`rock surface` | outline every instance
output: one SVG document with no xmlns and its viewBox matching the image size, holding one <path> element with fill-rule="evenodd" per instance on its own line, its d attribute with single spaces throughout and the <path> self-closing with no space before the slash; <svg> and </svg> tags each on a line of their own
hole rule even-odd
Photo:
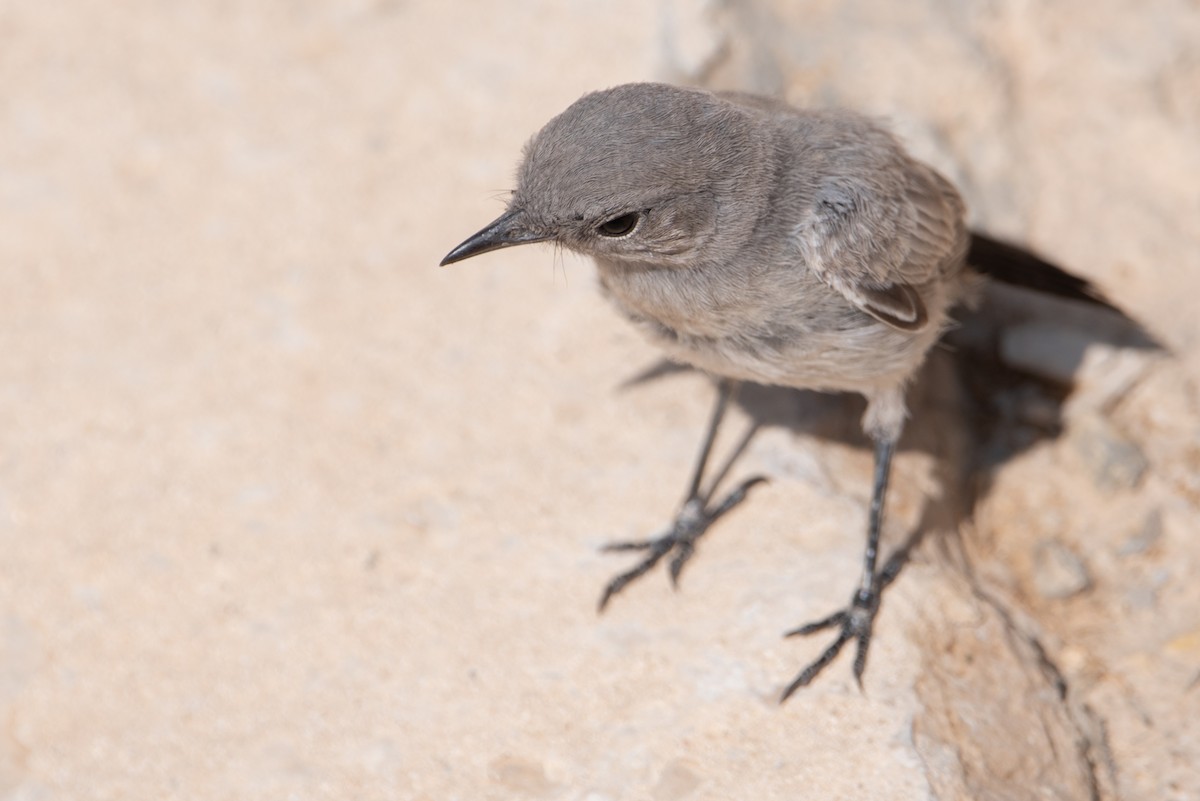
<svg viewBox="0 0 1200 801">
<path fill-rule="evenodd" d="M 344 3 L 70 3 L 0 5 L 0 550 L 0 798 L 825 799 L 1200 798 L 1200 538 L 1200 329 L 1193 300 L 1200 295 L 1200 7 L 1182 1 L 1025 3 L 700 1 L 474 4 L 379 0 Z M 1077 393 L 1030 385 L 965 348 L 936 352 L 919 387 L 889 506 L 888 548 L 923 530 L 913 561 L 887 594 L 862 693 L 845 658 L 781 709 L 777 693 L 825 642 L 781 640 L 780 633 L 844 603 L 857 572 L 871 463 L 855 432 L 862 404 L 748 388 L 721 445 L 732 448 L 742 426 L 763 423 L 730 478 L 766 471 L 773 478 L 705 540 L 676 593 L 654 574 L 595 616 L 599 587 L 626 562 L 596 550 L 606 539 L 643 537 L 666 522 L 681 494 L 712 394 L 705 378 L 686 371 L 635 381 L 658 357 L 596 297 L 590 265 L 547 249 L 519 249 L 439 271 L 443 253 L 498 212 L 524 139 L 585 90 L 646 78 L 773 92 L 797 102 L 850 105 L 888 118 L 914 149 L 961 183 L 978 226 L 1026 244 L 1097 282 L 1170 350 L 1133 356 L 1107 338 L 1080 353 L 1072 333 L 1047 361 L 1019 334 L 1017 352 L 1061 374 L 1078 358 Z M 1021 302 L 1005 313 L 1013 325 L 1095 331 L 1105 322 L 1073 308 L 1041 313 Z"/>
</svg>

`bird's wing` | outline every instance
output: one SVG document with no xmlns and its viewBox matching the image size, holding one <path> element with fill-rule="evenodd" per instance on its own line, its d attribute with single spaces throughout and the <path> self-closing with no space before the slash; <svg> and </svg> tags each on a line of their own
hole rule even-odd
<svg viewBox="0 0 1200 801">
<path fill-rule="evenodd" d="M 795 231 L 806 266 L 860 309 L 887 324 L 903 330 L 920 330 L 929 319 L 919 290 L 961 264 L 967 241 L 963 203 L 954 188 L 930 167 L 908 160 L 885 176 L 876 174 L 872 179 L 828 177 L 818 183 L 810 211 Z"/>
</svg>

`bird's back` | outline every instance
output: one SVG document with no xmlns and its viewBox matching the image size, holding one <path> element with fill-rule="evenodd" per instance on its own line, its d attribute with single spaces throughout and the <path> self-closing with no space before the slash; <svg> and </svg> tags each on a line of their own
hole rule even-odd
<svg viewBox="0 0 1200 801">
<path fill-rule="evenodd" d="M 674 357 L 723 376 L 815 389 L 871 392 L 902 384 L 940 334 L 949 308 L 961 295 L 963 261 L 968 239 L 961 200 L 950 184 L 933 170 L 909 157 L 890 133 L 866 117 L 846 111 L 800 110 L 773 99 L 738 93 L 719 95 L 758 119 L 770 143 L 767 152 L 774 161 L 769 199 L 751 237 L 738 251 L 734 263 L 699 265 L 683 270 L 638 269 L 598 259 L 602 283 L 611 299 Z M 854 292 L 884 291 L 895 283 L 912 288 L 922 306 L 925 322 L 908 330 L 879 320 L 854 301 Z"/>
</svg>

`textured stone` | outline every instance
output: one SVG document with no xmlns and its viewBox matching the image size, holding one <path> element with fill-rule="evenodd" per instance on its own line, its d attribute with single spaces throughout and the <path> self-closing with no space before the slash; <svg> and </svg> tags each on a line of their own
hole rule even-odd
<svg viewBox="0 0 1200 801">
<path fill-rule="evenodd" d="M 1033 572 L 1034 586 L 1042 597 L 1049 599 L 1062 599 L 1070 597 L 1086 590 L 1091 583 L 1085 564 L 1077 554 L 1061 542 L 1056 540 L 1044 540 L 1038 544 L 1035 551 Z"/>
<path fill-rule="evenodd" d="M 16 798 L 688 798 L 1155 798 L 1200 798 L 1194 694 L 1200 360 L 1194 298 L 1200 297 L 1199 8 L 1176 0 L 1037 3 L 872 0 L 447 4 L 433 1 L 7 3 L 0 18 L 0 598 L 0 796 Z M 931 535 L 887 594 L 861 693 L 845 656 L 782 709 L 777 692 L 827 642 L 780 638 L 781 632 L 844 603 L 858 570 L 870 459 L 853 435 L 862 406 L 840 405 L 813 432 L 787 415 L 764 415 L 787 429 L 746 454 L 776 476 L 702 543 L 677 592 L 655 574 L 597 618 L 598 588 L 622 563 L 594 546 L 656 531 L 678 503 L 708 410 L 709 382 L 689 373 L 620 388 L 659 358 L 601 302 L 587 265 L 544 248 L 493 254 L 484 262 L 437 270 L 446 249 L 495 215 L 526 137 L 585 90 L 664 76 L 886 115 L 910 145 L 964 187 L 975 224 L 1030 245 L 1095 281 L 1171 349 L 1161 362 L 1133 364 L 1122 348 L 1085 350 L 1063 438 L 1022 436 L 979 482 L 965 439 L 988 421 L 965 415 L 945 369 L 914 389 L 912 428 L 896 464 L 884 551 L 921 524 Z M 1037 543 L 1049 537 L 1073 544 L 1092 588 L 1062 601 L 1033 590 Z M 1055 420 L 1044 395 L 1000 386 L 1030 429 Z M 1116 468 L 1091 475 L 1078 438 L 1092 419 L 1106 427 L 1097 452 Z M 1118 554 L 1150 509 L 1162 510 L 1152 545 Z M 1083 319 L 1065 313 L 1042 320 L 1069 331 Z"/>
<path fill-rule="evenodd" d="M 1080 459 L 1090 473 L 1097 488 L 1101 490 L 1127 490 L 1136 487 L 1149 467 L 1147 460 L 1138 445 L 1116 431 L 1113 426 L 1097 416 L 1090 416 L 1074 422 L 1070 432 L 1070 438 Z"/>
</svg>

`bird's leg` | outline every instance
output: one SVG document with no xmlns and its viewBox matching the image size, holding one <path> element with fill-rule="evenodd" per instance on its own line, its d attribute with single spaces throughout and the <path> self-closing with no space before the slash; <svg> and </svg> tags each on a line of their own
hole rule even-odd
<svg viewBox="0 0 1200 801">
<path fill-rule="evenodd" d="M 719 383 L 717 398 L 685 500 L 671 526 L 660 536 L 646 540 L 614 542 L 603 546 L 604 551 L 645 551 L 645 557 L 631 569 L 616 576 L 606 585 L 598 605 L 599 610 L 603 611 L 610 599 L 632 582 L 648 572 L 667 555 L 674 553 L 669 565 L 669 573 L 672 584 L 676 586 L 681 571 L 694 552 L 697 542 L 713 523 L 743 501 L 751 487 L 766 480 L 763 476 L 756 476 L 742 482 L 715 505 L 709 505 L 717 485 L 722 480 L 732 461 L 727 462 L 707 488 L 703 488 L 705 471 L 718 428 L 737 387 L 737 382 L 726 379 Z"/>
<path fill-rule="evenodd" d="M 808 635 L 831 628 L 839 630 L 836 639 L 823 653 L 794 679 L 781 696 L 781 703 L 802 687 L 806 686 L 827 666 L 835 659 L 847 642 L 854 638 L 857 648 L 853 668 L 855 677 L 861 689 L 874 620 L 884 588 L 894 580 L 903 564 L 903 558 L 892 558 L 880 573 L 875 573 L 885 497 L 896 438 L 882 437 L 875 444 L 875 466 L 866 550 L 864 554 L 862 578 L 849 606 L 827 617 L 787 632 L 785 636 Z"/>
</svg>

